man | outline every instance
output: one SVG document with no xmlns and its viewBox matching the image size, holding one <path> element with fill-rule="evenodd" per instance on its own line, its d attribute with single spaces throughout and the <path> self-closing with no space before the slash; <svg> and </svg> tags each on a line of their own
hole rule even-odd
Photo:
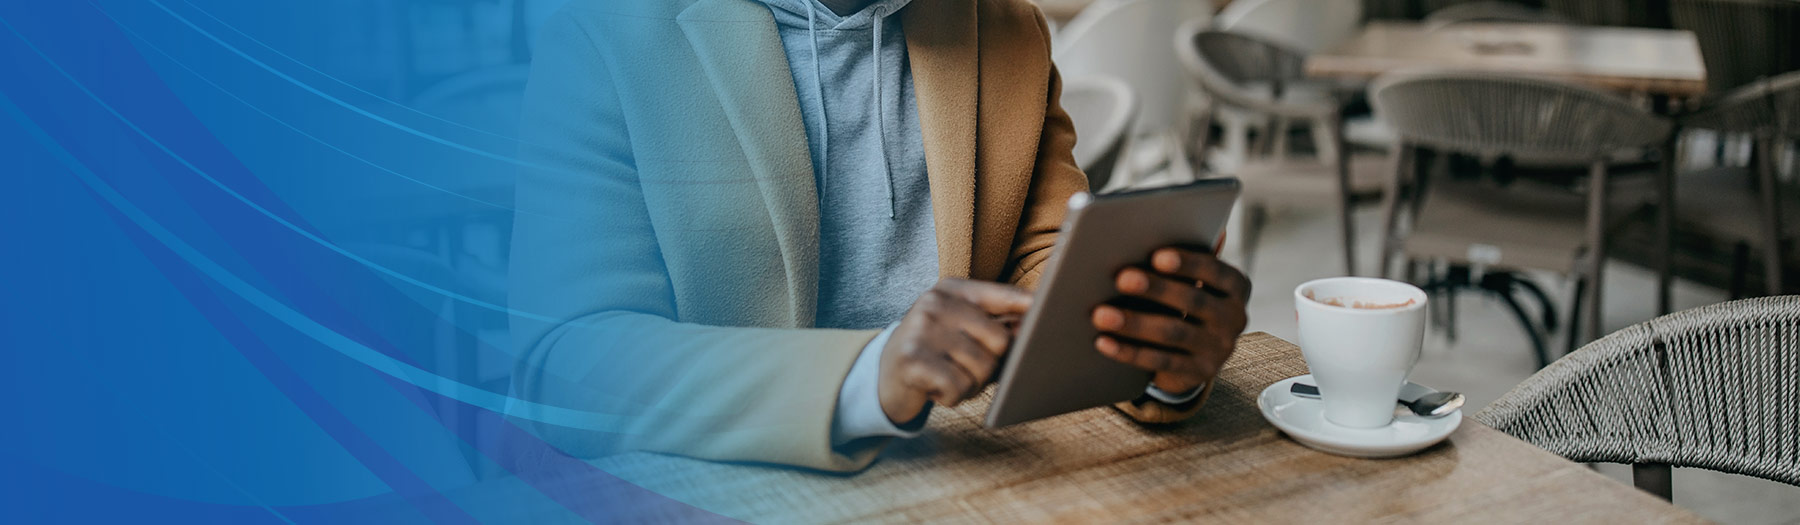
<svg viewBox="0 0 1800 525">
<path fill-rule="evenodd" d="M 575 456 L 644 449 L 715 460 L 767 462 L 830 470 L 858 470 L 873 460 L 886 438 L 917 433 L 935 405 L 960 404 L 989 384 L 1013 336 L 1008 321 L 1025 313 L 1071 196 L 1087 185 L 1071 157 L 1075 135 L 1063 109 L 1044 19 L 1027 0 L 685 0 L 613 2 L 577 0 L 546 24 L 533 67 L 522 140 L 531 170 L 519 182 L 513 266 L 514 336 L 521 352 L 514 383 L 544 437 Z M 1154 373 L 1145 397 L 1120 408 L 1141 421 L 1170 422 L 1192 415 L 1244 326 L 1249 283 L 1241 274 L 1206 253 L 1172 248 L 1147 255 L 1147 266 L 1113 275 L 1121 294 L 1156 306 L 1137 310 L 1097 304 L 1092 321 L 1103 332 L 1095 351 Z"/>
</svg>

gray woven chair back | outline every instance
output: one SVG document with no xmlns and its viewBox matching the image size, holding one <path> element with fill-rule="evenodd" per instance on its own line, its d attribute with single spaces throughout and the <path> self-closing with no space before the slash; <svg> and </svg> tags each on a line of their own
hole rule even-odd
<svg viewBox="0 0 1800 525">
<path fill-rule="evenodd" d="M 1097 193 L 1107 186 L 1123 152 L 1138 109 L 1135 94 L 1130 84 L 1116 77 L 1102 75 L 1090 77 L 1072 77 L 1065 79 L 1061 103 L 1074 124 L 1077 140 L 1073 153 L 1078 166 L 1088 175 L 1090 190 Z"/>
<path fill-rule="evenodd" d="M 1792 138 L 1800 139 L 1800 70 L 1772 78 L 1758 80 L 1733 91 L 1706 108 L 1683 119 L 1683 124 L 1688 127 L 1738 133 L 1776 133 Z"/>
<path fill-rule="evenodd" d="M 1672 314 L 1621 330 L 1556 361 L 1474 416 L 1480 422 L 1577 462 L 1658 463 L 1742 474 L 1800 486 L 1800 296 L 1778 296 L 1729 302 Z"/>
<path fill-rule="evenodd" d="M 1716 95 L 1752 83 L 1760 78 L 1773 76 L 1800 68 L 1800 53 L 1795 53 L 1800 24 L 1800 2 L 1789 0 L 1670 0 L 1671 21 L 1675 29 L 1692 31 L 1697 39 L 1704 62 L 1709 91 Z"/>
<path fill-rule="evenodd" d="M 1656 18 L 1650 9 L 1646 9 L 1643 0 L 1544 0 L 1545 9 L 1558 13 L 1575 23 L 1587 25 L 1648 27 L 1656 24 Z"/>
<path fill-rule="evenodd" d="M 1280 95 L 1286 87 L 1306 79 L 1303 68 L 1305 57 L 1303 53 L 1253 36 L 1234 32 L 1211 30 L 1195 30 L 1191 27 L 1181 35 L 1189 46 L 1178 48 L 1178 54 L 1206 93 L 1221 102 L 1234 106 L 1262 111 L 1279 111 Z"/>
<path fill-rule="evenodd" d="M 1568 19 L 1555 13 L 1512 2 L 1498 1 L 1477 1 L 1452 5 L 1432 12 L 1423 19 L 1425 23 L 1433 28 L 1466 23 L 1539 23 L 1562 24 L 1569 23 Z"/>
<path fill-rule="evenodd" d="M 1596 160 L 1622 149 L 1656 146 L 1670 133 L 1670 123 L 1613 95 L 1558 81 L 1478 72 L 1400 72 L 1380 77 L 1371 89 L 1371 99 L 1377 113 L 1406 142 L 1437 149 L 1478 154 L 1508 153 Z"/>
</svg>

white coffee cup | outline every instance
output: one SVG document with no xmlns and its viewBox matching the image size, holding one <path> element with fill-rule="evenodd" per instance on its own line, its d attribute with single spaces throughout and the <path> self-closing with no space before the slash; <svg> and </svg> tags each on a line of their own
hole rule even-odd
<svg viewBox="0 0 1800 525">
<path fill-rule="evenodd" d="M 1392 423 L 1396 398 L 1420 355 L 1426 318 L 1427 295 L 1417 287 L 1403 282 L 1374 278 L 1344 277 L 1314 280 L 1298 286 L 1293 293 L 1299 328 L 1299 346 L 1321 394 L 1326 421 L 1352 428 L 1380 428 Z"/>
</svg>

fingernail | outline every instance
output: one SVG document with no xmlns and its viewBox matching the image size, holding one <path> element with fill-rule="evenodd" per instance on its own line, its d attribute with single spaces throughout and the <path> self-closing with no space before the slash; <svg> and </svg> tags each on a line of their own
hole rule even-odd
<svg viewBox="0 0 1800 525">
<path fill-rule="evenodd" d="M 1153 264 L 1158 270 L 1166 272 L 1173 272 L 1179 269 L 1181 260 L 1180 256 L 1175 250 L 1167 249 L 1163 249 L 1158 251 L 1153 257 Z"/>
<path fill-rule="evenodd" d="M 1100 306 L 1094 310 L 1093 321 L 1097 329 L 1105 330 L 1116 330 L 1122 327 L 1123 321 L 1123 313 L 1116 308 L 1109 306 Z"/>
<path fill-rule="evenodd" d="M 1116 284 L 1120 292 L 1124 293 L 1133 294 L 1142 293 L 1148 290 L 1148 279 L 1144 273 L 1135 269 L 1125 269 L 1119 275 Z"/>
<path fill-rule="evenodd" d="M 1100 337 L 1096 339 L 1096 347 L 1102 354 L 1112 355 L 1118 353 L 1118 343 L 1109 337 Z"/>
</svg>

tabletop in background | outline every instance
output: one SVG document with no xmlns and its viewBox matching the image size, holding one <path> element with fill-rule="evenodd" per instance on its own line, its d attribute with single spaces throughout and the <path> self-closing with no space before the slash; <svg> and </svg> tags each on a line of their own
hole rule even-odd
<svg viewBox="0 0 1800 525">
<path fill-rule="evenodd" d="M 1374 22 L 1366 26 L 1356 37 L 1331 50 L 1309 56 L 1304 67 L 1309 76 L 1358 80 L 1367 80 L 1392 71 L 1413 68 L 1443 68 L 1489 71 L 1553 77 L 1622 92 L 1689 97 L 1704 95 L 1708 79 L 1697 38 L 1692 31 L 1546 24 L 1464 24 L 1442 27 L 1406 22 Z"/>
</svg>

